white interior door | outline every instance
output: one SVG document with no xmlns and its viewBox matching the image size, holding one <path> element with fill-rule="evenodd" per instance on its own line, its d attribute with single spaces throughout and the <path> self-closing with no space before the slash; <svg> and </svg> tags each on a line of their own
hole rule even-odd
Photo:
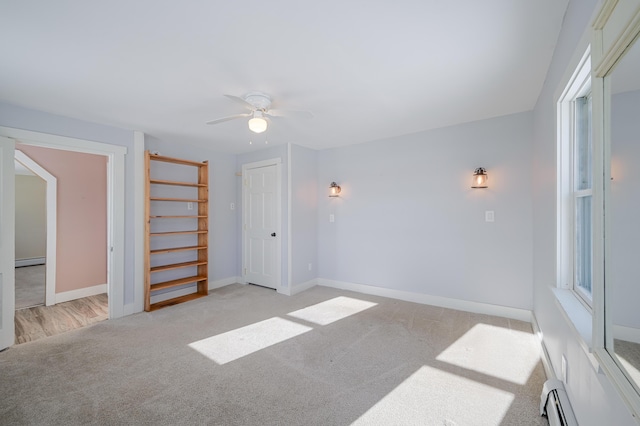
<svg viewBox="0 0 640 426">
<path fill-rule="evenodd" d="M 0 351 L 14 344 L 15 287 L 15 205 L 15 169 L 14 160 L 15 142 L 11 139 L 0 137 Z"/>
<path fill-rule="evenodd" d="M 278 271 L 280 266 L 278 261 L 279 221 L 279 163 L 265 166 L 245 169 L 243 173 L 244 188 L 244 278 L 246 282 L 276 289 L 278 285 Z"/>
</svg>

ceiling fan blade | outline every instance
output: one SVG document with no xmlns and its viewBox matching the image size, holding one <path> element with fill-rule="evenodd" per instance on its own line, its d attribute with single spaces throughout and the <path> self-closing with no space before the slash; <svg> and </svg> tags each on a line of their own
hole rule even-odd
<svg viewBox="0 0 640 426">
<path fill-rule="evenodd" d="M 233 95 L 229 95 L 225 94 L 224 96 L 234 101 L 243 105 L 244 107 L 252 111 L 256 108 L 252 104 L 239 97 Z"/>
<path fill-rule="evenodd" d="M 206 122 L 207 125 L 212 125 L 235 119 L 246 117 L 248 117 L 252 115 L 252 113 L 245 113 L 241 114 L 238 114 L 221 118 L 213 120 Z"/>
<path fill-rule="evenodd" d="M 270 116 L 277 117 L 288 117 L 301 118 L 310 119 L 315 116 L 309 111 L 293 110 L 282 110 L 272 109 L 266 111 L 265 114 Z"/>
</svg>

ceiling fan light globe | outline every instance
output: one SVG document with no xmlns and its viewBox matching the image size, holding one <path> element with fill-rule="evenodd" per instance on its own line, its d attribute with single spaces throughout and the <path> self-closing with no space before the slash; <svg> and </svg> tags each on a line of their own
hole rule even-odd
<svg viewBox="0 0 640 426">
<path fill-rule="evenodd" d="M 255 133 L 260 133 L 264 132 L 267 128 L 267 122 L 264 118 L 258 117 L 253 117 L 255 118 L 251 118 L 248 122 L 248 125 L 250 130 Z"/>
</svg>

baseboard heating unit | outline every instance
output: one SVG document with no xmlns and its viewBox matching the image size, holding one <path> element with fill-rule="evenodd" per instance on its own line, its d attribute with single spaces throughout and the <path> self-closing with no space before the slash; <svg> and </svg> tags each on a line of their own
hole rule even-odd
<svg viewBox="0 0 640 426">
<path fill-rule="evenodd" d="M 562 381 L 554 379 L 550 379 L 544 383 L 541 397 L 540 412 L 542 416 L 547 416 L 550 426 L 579 426 L 572 409 Z"/>
</svg>

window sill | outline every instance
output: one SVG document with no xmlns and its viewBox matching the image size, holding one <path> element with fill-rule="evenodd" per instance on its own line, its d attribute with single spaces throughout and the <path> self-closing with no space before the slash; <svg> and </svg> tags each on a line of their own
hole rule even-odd
<svg viewBox="0 0 640 426">
<path fill-rule="evenodd" d="M 591 313 L 571 290 L 551 287 L 553 293 L 557 304 L 560 308 L 560 310 L 576 335 L 581 346 L 595 371 L 599 373 L 601 370 L 599 363 L 593 353 L 593 346 L 592 342 L 593 336 L 593 322 Z"/>
</svg>

